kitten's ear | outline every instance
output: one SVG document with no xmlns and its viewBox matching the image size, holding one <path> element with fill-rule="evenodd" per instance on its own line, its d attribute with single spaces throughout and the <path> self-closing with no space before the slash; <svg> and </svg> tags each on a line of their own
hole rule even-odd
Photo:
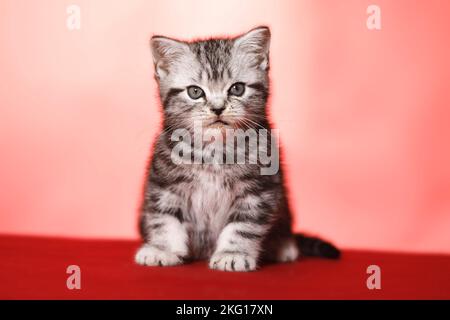
<svg viewBox="0 0 450 320">
<path fill-rule="evenodd" d="M 270 38 L 271 36 L 269 28 L 265 26 L 261 26 L 251 30 L 243 35 L 235 39 L 235 46 L 238 50 L 247 54 L 251 57 L 255 67 L 256 66 L 264 70 L 268 70 L 269 64 L 269 58 Z"/>
<path fill-rule="evenodd" d="M 189 48 L 186 43 L 165 37 L 161 36 L 152 36 L 150 43 L 155 69 L 155 75 L 157 79 L 162 79 L 170 72 L 170 68 L 172 64 L 180 59 L 184 55 L 188 52 Z"/>
</svg>

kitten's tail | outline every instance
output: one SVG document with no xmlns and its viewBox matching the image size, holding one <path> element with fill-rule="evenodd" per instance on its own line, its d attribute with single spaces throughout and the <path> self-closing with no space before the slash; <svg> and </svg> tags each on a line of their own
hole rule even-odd
<svg viewBox="0 0 450 320">
<path fill-rule="evenodd" d="M 339 259 L 340 255 L 340 251 L 335 246 L 328 242 L 317 237 L 308 236 L 304 234 L 296 234 L 295 236 L 298 248 L 299 248 L 301 255 L 306 256 L 321 257 L 331 259 Z"/>
</svg>

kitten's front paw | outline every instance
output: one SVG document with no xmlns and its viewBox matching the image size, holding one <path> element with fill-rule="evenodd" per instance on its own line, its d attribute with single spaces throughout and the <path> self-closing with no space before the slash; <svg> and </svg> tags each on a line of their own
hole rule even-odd
<svg viewBox="0 0 450 320">
<path fill-rule="evenodd" d="M 175 265 L 182 264 L 182 258 L 175 254 L 167 251 L 162 250 L 152 246 L 147 245 L 143 245 L 138 251 L 135 256 L 135 262 L 138 264 L 148 266 L 171 266 Z"/>
<path fill-rule="evenodd" d="M 214 254 L 211 258 L 209 264 L 209 268 L 213 269 L 225 271 L 252 271 L 256 270 L 257 266 L 256 258 L 248 255 L 244 253 L 234 252 L 220 252 Z"/>
</svg>

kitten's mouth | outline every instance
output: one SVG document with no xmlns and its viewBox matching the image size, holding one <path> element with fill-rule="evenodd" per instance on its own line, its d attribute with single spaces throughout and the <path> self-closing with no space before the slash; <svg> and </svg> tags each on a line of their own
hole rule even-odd
<svg viewBox="0 0 450 320">
<path fill-rule="evenodd" d="M 220 119 L 219 119 L 214 122 L 212 123 L 215 124 L 217 123 L 227 125 L 229 124 L 227 122 Z"/>
<path fill-rule="evenodd" d="M 213 127 L 220 127 L 224 126 L 229 125 L 229 123 L 221 119 L 218 119 L 216 120 L 208 125 L 208 126 Z"/>
</svg>

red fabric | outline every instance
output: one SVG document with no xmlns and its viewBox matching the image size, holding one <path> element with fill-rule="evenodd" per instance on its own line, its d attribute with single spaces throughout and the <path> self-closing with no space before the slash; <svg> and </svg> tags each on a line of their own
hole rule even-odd
<svg viewBox="0 0 450 320">
<path fill-rule="evenodd" d="M 0 239 L 0 298 L 5 299 L 415 299 L 450 299 L 450 256 L 351 251 L 345 251 L 340 261 L 333 261 L 318 259 L 305 259 L 294 263 L 264 266 L 260 271 L 248 273 L 229 273 L 209 270 L 205 261 L 174 267 L 143 267 L 133 264 L 133 256 L 138 246 L 137 242 L 127 241 L 70 240 L 63 239 L 3 236 Z M 73 264 L 81 267 L 81 290 L 68 290 L 66 286 L 66 267 Z M 381 290 L 368 290 L 366 286 L 366 268 L 373 264 L 379 265 L 381 269 Z"/>
</svg>

